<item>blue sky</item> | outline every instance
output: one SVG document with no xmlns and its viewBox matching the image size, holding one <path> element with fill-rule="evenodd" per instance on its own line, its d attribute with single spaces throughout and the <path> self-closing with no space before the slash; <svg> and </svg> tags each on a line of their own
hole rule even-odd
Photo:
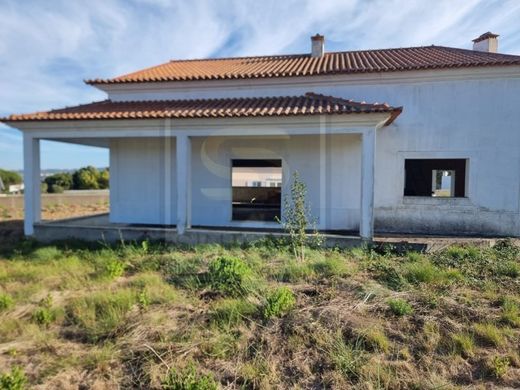
<svg viewBox="0 0 520 390">
<path fill-rule="evenodd" d="M 396 0 L 287 0 L 283 1 L 213 0 L 172 1 L 168 0 L 0 0 L 0 116 L 63 107 L 105 98 L 104 93 L 84 84 L 82 79 L 114 76 L 173 59 L 308 52 L 310 47 L 309 36 L 318 32 L 326 36 L 326 50 L 348 50 L 437 44 L 471 49 L 471 40 L 487 30 L 500 34 L 499 52 L 520 55 L 520 1 L 467 0 L 463 1 L 443 0 L 430 1 Z M 42 146 L 42 168 L 77 168 L 85 165 L 108 166 L 108 152 L 101 149 L 46 142 Z M 22 145 L 19 131 L 0 124 L 0 168 L 22 169 Z"/>
</svg>

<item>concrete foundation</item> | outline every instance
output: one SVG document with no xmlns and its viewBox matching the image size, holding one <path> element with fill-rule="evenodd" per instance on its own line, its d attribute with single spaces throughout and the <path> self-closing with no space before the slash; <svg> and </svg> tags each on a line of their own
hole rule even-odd
<svg viewBox="0 0 520 390">
<path fill-rule="evenodd" d="M 187 229 L 183 234 L 179 234 L 175 226 L 162 226 L 110 223 L 107 213 L 98 215 L 38 223 L 34 225 L 35 239 L 44 242 L 50 242 L 59 240 L 76 239 L 87 241 L 95 241 L 111 243 L 148 240 L 153 241 L 162 241 L 176 244 L 191 245 L 217 243 L 225 245 L 240 244 L 257 241 L 267 237 L 282 238 L 288 235 L 280 230 L 262 230 L 200 227 Z M 471 244 L 481 246 L 491 246 L 495 244 L 496 238 L 470 237 L 446 237 L 436 236 L 378 235 L 372 243 L 377 246 L 388 245 L 392 246 L 399 250 L 433 251 L 442 249 L 452 244 Z M 360 236 L 335 233 L 323 233 L 324 242 L 323 246 L 330 248 L 349 248 L 358 247 L 366 243 Z"/>
</svg>

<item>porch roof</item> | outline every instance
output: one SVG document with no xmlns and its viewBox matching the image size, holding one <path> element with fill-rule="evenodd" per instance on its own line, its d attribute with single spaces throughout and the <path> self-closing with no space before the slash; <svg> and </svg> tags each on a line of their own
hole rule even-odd
<svg viewBox="0 0 520 390">
<path fill-rule="evenodd" d="M 171 118 L 175 119 L 208 118 L 271 117 L 321 115 L 336 115 L 370 113 L 390 113 L 385 125 L 391 124 L 402 111 L 402 107 L 394 107 L 384 103 L 366 103 L 308 92 L 302 96 L 260 97 L 182 100 L 124 101 L 115 101 L 107 100 L 55 110 L 25 114 L 15 114 L 0 119 L 3 122 L 51 121 L 74 120 L 140 119 L 152 119 Z"/>
</svg>

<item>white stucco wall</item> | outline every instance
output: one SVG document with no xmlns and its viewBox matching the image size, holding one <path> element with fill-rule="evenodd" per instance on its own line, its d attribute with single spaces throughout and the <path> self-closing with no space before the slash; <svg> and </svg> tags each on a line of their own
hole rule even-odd
<svg viewBox="0 0 520 390">
<path fill-rule="evenodd" d="M 174 224 L 176 219 L 176 200 L 175 181 L 176 177 L 175 162 L 175 139 L 169 139 L 169 145 L 164 139 L 154 138 L 130 138 L 128 139 L 111 139 L 110 144 L 110 221 L 118 223 L 163 224 Z"/>
<path fill-rule="evenodd" d="M 364 81 L 356 76 L 344 76 L 291 85 L 285 80 L 277 81 L 230 82 L 228 86 L 211 87 L 211 83 L 201 84 L 196 88 L 172 84 L 170 88 L 145 86 L 141 94 L 127 90 L 111 91 L 111 97 L 115 99 L 172 98 L 194 98 L 199 97 L 299 95 L 309 91 L 370 102 L 387 102 L 395 106 L 404 106 L 404 111 L 391 126 L 380 129 L 377 136 L 376 185 L 375 191 L 376 231 L 428 233 L 467 233 L 520 235 L 520 70 L 508 67 L 500 77 L 500 69 L 465 71 L 442 71 L 443 77 L 433 77 L 435 72 L 410 72 L 410 80 L 382 75 Z M 309 197 L 314 208 L 326 207 L 329 212 L 319 212 L 322 227 L 355 229 L 359 221 L 359 181 L 360 142 L 358 136 L 338 136 L 322 149 L 318 138 L 300 136 L 277 140 L 258 140 L 213 138 L 193 140 L 192 193 L 192 225 L 228 225 L 230 218 L 230 158 L 249 155 L 271 158 L 275 155 L 283 159 L 285 166 L 300 170 L 309 187 Z M 160 220 L 160 192 L 153 188 L 161 185 L 160 177 L 149 173 L 160 170 L 160 154 L 154 153 L 161 148 L 154 140 L 144 142 L 121 141 L 111 146 L 111 168 L 121 173 L 116 183 L 111 183 L 113 196 L 113 219 L 128 222 L 144 219 L 150 223 Z M 450 199 L 403 197 L 405 158 L 468 158 L 466 198 Z M 134 167 L 144 176 L 146 172 L 151 187 L 129 195 L 132 200 L 122 200 L 121 194 L 135 188 L 129 168 Z M 324 157 L 327 162 L 325 170 L 320 163 Z M 320 150 L 327 155 L 320 158 Z"/>
</svg>

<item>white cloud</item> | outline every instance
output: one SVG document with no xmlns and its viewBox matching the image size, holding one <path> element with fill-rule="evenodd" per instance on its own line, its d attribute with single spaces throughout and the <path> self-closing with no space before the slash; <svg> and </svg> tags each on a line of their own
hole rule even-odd
<svg viewBox="0 0 520 390">
<path fill-rule="evenodd" d="M 392 47 L 435 44 L 471 48 L 471 39 L 488 30 L 501 34 L 500 47 L 512 53 L 520 53 L 520 39 L 517 22 L 520 18 L 520 2 L 513 0 L 469 0 L 462 2 L 439 0 L 434 2 L 415 0 L 288 0 L 284 1 L 266 0 L 192 0 L 92 0 L 88 1 L 64 0 L 31 1 L 1 0 L 0 5 L 0 115 L 47 109 L 105 98 L 102 93 L 82 83 L 83 78 L 110 77 L 177 58 L 197 58 L 201 57 L 308 52 L 309 36 L 317 32 L 325 34 L 327 48 L 333 50 Z M 16 143 L 21 154 L 21 143 L 7 138 L 5 128 L 0 126 L 0 145 Z M 6 155 L 2 152 L 0 159 L 1 166 Z"/>
</svg>

